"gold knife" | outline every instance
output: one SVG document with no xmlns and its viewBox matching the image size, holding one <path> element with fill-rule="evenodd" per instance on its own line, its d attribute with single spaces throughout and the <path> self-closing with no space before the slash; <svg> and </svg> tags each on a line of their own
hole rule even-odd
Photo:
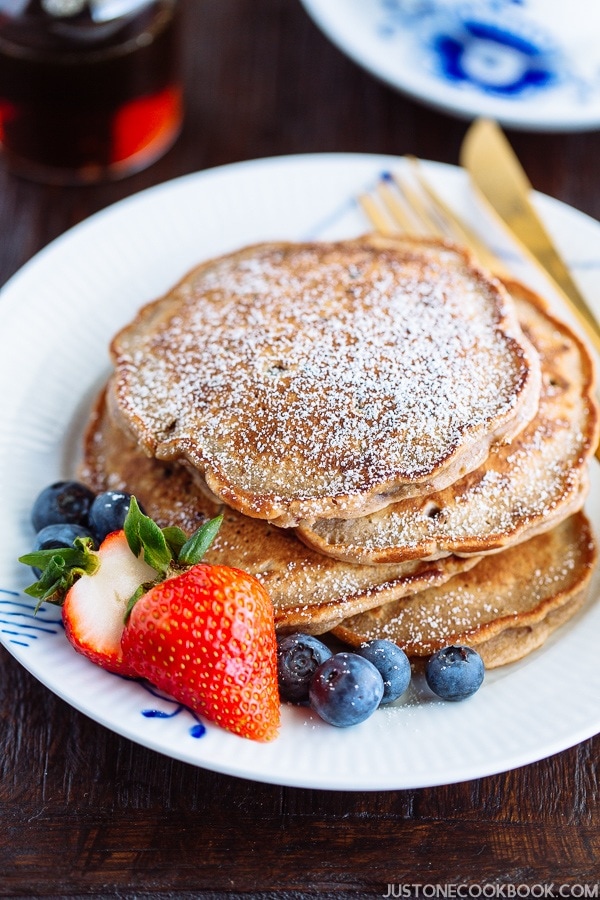
<svg viewBox="0 0 600 900">
<path fill-rule="evenodd" d="M 596 319 L 531 202 L 532 187 L 511 146 L 497 123 L 488 119 L 477 119 L 469 129 L 464 139 L 460 154 L 461 165 L 468 171 L 473 183 L 508 228 L 512 237 L 531 261 L 531 256 L 537 261 L 574 314 L 596 349 L 600 353 L 600 327 Z"/>
</svg>

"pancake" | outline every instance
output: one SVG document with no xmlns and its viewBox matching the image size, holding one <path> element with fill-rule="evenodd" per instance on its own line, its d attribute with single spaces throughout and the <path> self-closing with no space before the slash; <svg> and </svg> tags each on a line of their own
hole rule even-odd
<svg viewBox="0 0 600 900">
<path fill-rule="evenodd" d="M 348 241 L 309 243 L 270 243 L 249 247 L 199 266 L 163 297 L 144 307 L 114 339 L 110 348 L 115 369 L 108 400 L 115 421 L 147 455 L 166 462 L 182 460 L 215 497 L 249 517 L 268 520 L 285 527 L 322 518 L 354 518 L 383 508 L 396 499 L 432 493 L 481 465 L 496 442 L 511 440 L 536 414 L 540 388 L 539 359 L 521 331 L 510 298 L 501 284 L 478 268 L 466 252 L 441 241 L 368 237 Z"/>
<path fill-rule="evenodd" d="M 125 490 L 134 493 L 146 511 L 160 526 L 177 525 L 189 534 L 208 519 L 224 511 L 225 518 L 217 537 L 205 558 L 208 563 L 229 565 L 249 571 L 261 581 L 270 595 L 274 606 L 276 627 L 280 632 L 298 630 L 322 633 L 347 616 L 447 580 L 457 573 L 473 566 L 477 560 L 451 557 L 439 562 L 412 561 L 406 564 L 383 566 L 357 566 L 324 557 L 304 546 L 289 529 L 281 529 L 261 520 L 249 518 L 206 497 L 198 487 L 186 466 L 175 463 L 165 463 L 146 456 L 113 422 L 106 408 L 103 392 L 90 419 L 84 444 L 84 456 L 79 475 L 94 491 Z"/>
<path fill-rule="evenodd" d="M 379 637 L 395 641 L 411 657 L 425 657 L 446 646 L 453 644 L 467 645 L 480 652 L 487 667 L 491 668 L 515 661 L 543 644 L 550 634 L 574 615 L 584 602 L 592 571 L 596 561 L 596 550 L 588 521 L 583 513 L 579 512 L 553 529 L 505 551 L 501 555 L 484 557 L 472 570 L 458 575 L 446 584 L 349 618 L 333 629 L 336 637 L 353 646 Z"/>
<path fill-rule="evenodd" d="M 391 563 L 410 559 L 439 558 L 451 553 L 461 555 L 494 553 L 550 529 L 582 507 L 588 488 L 588 463 L 598 442 L 598 412 L 595 396 L 594 366 L 588 351 L 570 328 L 550 314 L 544 302 L 519 284 L 509 284 L 522 329 L 541 357 L 542 388 L 538 412 L 532 422 L 509 444 L 495 446 L 483 466 L 437 493 L 394 503 L 382 510 L 354 520 L 328 519 L 298 527 L 298 535 L 309 547 L 339 559 L 366 564 Z"/>
</svg>

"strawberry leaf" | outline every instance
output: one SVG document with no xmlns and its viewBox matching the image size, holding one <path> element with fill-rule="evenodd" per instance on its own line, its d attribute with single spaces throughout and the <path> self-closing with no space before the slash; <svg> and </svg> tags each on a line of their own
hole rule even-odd
<svg viewBox="0 0 600 900">
<path fill-rule="evenodd" d="M 138 558 L 142 551 L 142 545 L 139 533 L 139 519 L 142 514 L 136 499 L 133 495 L 130 500 L 130 506 L 123 526 L 127 542 L 133 554 Z"/>
<path fill-rule="evenodd" d="M 162 530 L 150 517 L 142 513 L 135 497 L 131 497 L 129 510 L 123 526 L 126 538 L 131 551 L 138 557 L 143 554 L 144 560 L 159 574 L 165 576 L 173 559 L 173 553 Z"/>
<path fill-rule="evenodd" d="M 99 566 L 97 554 L 91 549 L 92 543 L 89 538 L 76 539 L 72 547 L 59 548 L 35 551 L 24 555 L 19 558 L 19 562 L 41 569 L 40 579 L 25 589 L 25 593 L 40 600 L 35 612 L 43 602 L 62 603 L 67 592 L 77 578 L 84 574 L 93 574 Z"/>
<path fill-rule="evenodd" d="M 144 515 L 140 521 L 139 531 L 139 535 L 142 545 L 144 560 L 160 574 L 164 574 L 168 571 L 173 555 L 161 530 L 155 522 Z"/>
<path fill-rule="evenodd" d="M 214 539 L 222 523 L 224 516 L 221 514 L 205 523 L 184 543 L 177 558 L 178 565 L 194 565 L 201 561 Z"/>
<path fill-rule="evenodd" d="M 183 530 L 176 526 L 168 526 L 168 527 L 161 529 L 168 545 L 172 552 L 173 558 L 177 558 L 183 546 L 187 540 L 187 535 Z"/>
<path fill-rule="evenodd" d="M 50 561 L 58 557 L 66 567 L 81 568 L 86 572 L 90 567 L 93 571 L 98 566 L 89 550 L 93 542 L 88 538 L 83 539 L 77 538 L 73 546 L 67 547 L 33 551 L 20 557 L 18 561 L 26 565 L 33 566 L 44 570 Z"/>
</svg>

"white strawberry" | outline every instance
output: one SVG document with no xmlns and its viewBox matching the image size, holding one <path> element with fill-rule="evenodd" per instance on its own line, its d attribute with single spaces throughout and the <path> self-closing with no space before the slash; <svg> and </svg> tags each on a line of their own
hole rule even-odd
<svg viewBox="0 0 600 900">
<path fill-rule="evenodd" d="M 80 576 L 67 591 L 62 608 L 62 616 L 67 638 L 77 650 L 102 667 L 111 671 L 129 675 L 134 674 L 123 660 L 121 649 L 121 639 L 128 602 L 141 585 L 156 580 L 156 571 L 141 558 L 136 557 L 129 547 L 124 530 L 107 535 L 97 551 L 88 551 L 96 557 L 97 566 L 93 573 Z"/>
</svg>

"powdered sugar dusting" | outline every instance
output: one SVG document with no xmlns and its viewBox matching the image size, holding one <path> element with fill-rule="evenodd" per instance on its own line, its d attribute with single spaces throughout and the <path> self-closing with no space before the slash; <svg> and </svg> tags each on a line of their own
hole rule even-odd
<svg viewBox="0 0 600 900">
<path fill-rule="evenodd" d="M 586 582 L 594 555 L 589 546 L 589 530 L 583 518 L 558 526 L 554 533 L 533 539 L 528 547 L 521 546 L 505 552 L 501 557 L 485 559 L 468 572 L 457 576 L 441 587 L 435 587 L 403 600 L 348 619 L 343 624 L 344 629 L 362 641 L 378 638 L 386 638 L 396 641 L 412 655 L 426 655 L 452 642 L 477 643 L 507 628 L 537 623 L 550 611 L 565 604 Z"/>
<path fill-rule="evenodd" d="M 502 331 L 503 304 L 496 291 L 451 250 L 382 252 L 360 242 L 346 245 L 342 255 L 339 245 L 264 246 L 220 260 L 187 279 L 177 291 L 119 335 L 113 348 L 119 381 L 118 402 L 145 445 L 158 456 L 183 455 L 225 489 L 234 506 L 237 494 L 268 495 L 282 500 L 345 496 L 392 489 L 399 483 L 424 480 L 458 450 L 467 453 L 490 429 L 515 417 L 529 369 L 525 355 L 514 336 Z"/>
</svg>

